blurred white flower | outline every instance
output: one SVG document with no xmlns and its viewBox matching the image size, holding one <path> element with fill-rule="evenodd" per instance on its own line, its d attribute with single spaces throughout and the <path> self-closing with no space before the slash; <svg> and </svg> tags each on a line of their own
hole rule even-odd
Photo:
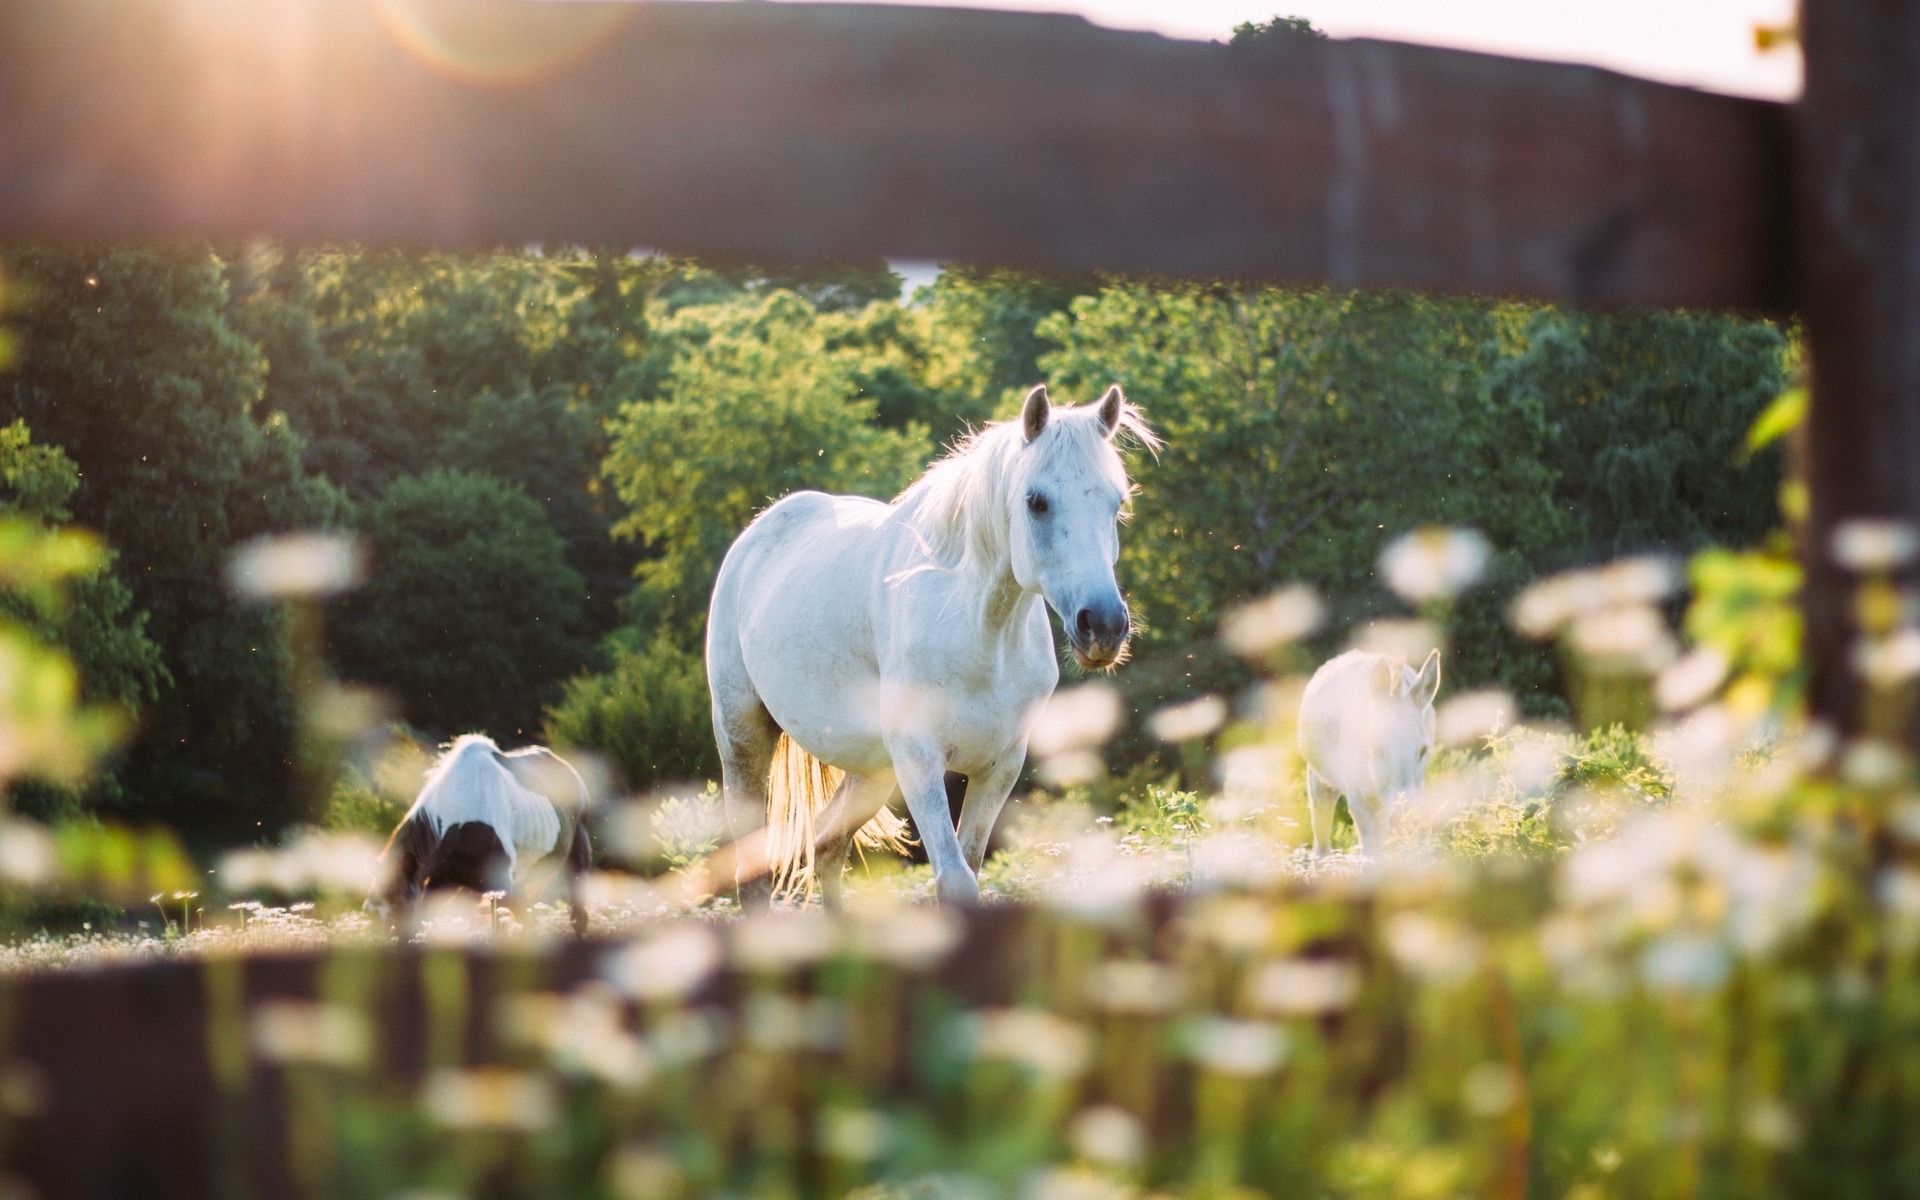
<svg viewBox="0 0 1920 1200">
<path fill-rule="evenodd" d="M 1038 773 L 1048 786 L 1064 789 L 1088 784 L 1100 778 L 1106 769 L 1101 755 L 1091 750 L 1081 749 L 1050 754 L 1039 758 Z"/>
<path fill-rule="evenodd" d="M 1646 604 L 1610 608 L 1582 614 L 1573 620 L 1570 635 L 1571 645 L 1590 669 L 1645 674 L 1659 670 L 1671 662 L 1676 652 L 1675 643 L 1662 615 Z"/>
<path fill-rule="evenodd" d="M 1511 605 L 1508 616 L 1518 632 L 1533 640 L 1549 640 L 1576 618 L 1608 608 L 1632 608 L 1656 604 L 1671 595 L 1678 583 L 1678 570 L 1670 559 L 1654 555 L 1619 560 L 1603 567 L 1559 573 L 1523 589 Z"/>
<path fill-rule="evenodd" d="M 749 1044 L 764 1050 L 786 1052 L 802 1049 L 828 1050 L 844 1041 L 845 1022 L 843 1009 L 838 1001 L 828 998 L 800 999 L 779 993 L 759 992 L 750 996 L 742 1008 L 740 1018 L 741 1032 Z"/>
<path fill-rule="evenodd" d="M 1380 654 L 1417 664 L 1425 660 L 1430 652 L 1441 647 L 1440 632 L 1431 622 L 1414 619 L 1383 619 L 1368 622 L 1356 630 L 1351 640 L 1352 648 L 1366 652 Z"/>
<path fill-rule="evenodd" d="M 1508 1113 L 1520 1098 L 1520 1085 L 1512 1070 L 1502 1062 L 1485 1061 L 1475 1065 L 1464 1074 L 1461 1080 L 1461 1096 L 1464 1107 L 1476 1116 L 1493 1117 Z"/>
<path fill-rule="evenodd" d="M 1876 895 L 1881 905 L 1890 913 L 1909 920 L 1920 919 L 1920 871 L 1908 866 L 1895 866 L 1884 869 L 1876 882 Z"/>
<path fill-rule="evenodd" d="M 1123 919 L 1134 913 L 1149 879 L 1148 865 L 1122 852 L 1117 839 L 1111 833 L 1101 830 L 1076 836 L 1064 844 L 1059 873 L 1048 881 L 1042 899 L 1058 912 L 1091 922 L 1103 922 Z"/>
<path fill-rule="evenodd" d="M 1319 628 L 1325 617 L 1325 607 L 1317 592 L 1310 586 L 1295 583 L 1230 612 L 1222 622 L 1220 636 L 1230 649 L 1243 657 L 1258 658 L 1281 646 L 1302 640 Z"/>
<path fill-rule="evenodd" d="M 1144 1153 L 1145 1133 L 1139 1120 L 1125 1110 L 1111 1105 L 1097 1105 L 1083 1110 L 1074 1116 L 1068 1130 L 1069 1138 L 1077 1153 L 1089 1161 L 1109 1166 L 1124 1167 L 1138 1162 Z"/>
<path fill-rule="evenodd" d="M 1159 709 L 1149 720 L 1148 727 L 1154 737 L 1162 742 L 1178 743 L 1206 737 L 1221 727 L 1227 717 L 1227 704 L 1221 696 L 1209 694 L 1188 702 Z"/>
<path fill-rule="evenodd" d="M 1883 638 L 1863 638 L 1854 646 L 1853 659 L 1856 669 L 1872 685 L 1883 690 L 1896 687 L 1920 674 L 1920 629 L 1906 626 Z"/>
<path fill-rule="evenodd" d="M 1776 1150 L 1786 1149 L 1797 1143 L 1800 1137 L 1800 1125 L 1792 1110 L 1778 1098 L 1762 1097 L 1751 1101 L 1742 1117 L 1741 1131 L 1746 1137 L 1760 1145 Z"/>
<path fill-rule="evenodd" d="M 1840 758 L 1840 775 L 1849 783 L 1858 787 L 1874 790 L 1891 788 L 1910 778 L 1912 765 L 1905 752 L 1899 747 L 1882 740 L 1871 738 L 1859 738 L 1847 744 Z"/>
<path fill-rule="evenodd" d="M 1110 1012 L 1134 1015 L 1157 1016 L 1172 1012 L 1180 1006 L 1185 992 L 1180 974 L 1172 966 L 1152 961 L 1108 960 L 1097 965 L 1088 975 L 1085 983 L 1087 999 L 1096 1006 Z"/>
<path fill-rule="evenodd" d="M 422 1104 L 429 1117 L 440 1126 L 453 1129 L 489 1129 L 531 1131 L 549 1128 L 558 1117 L 559 1105 L 551 1082 L 541 1075 L 500 1067 L 481 1067 L 462 1070 L 437 1069 L 428 1076 L 423 1087 Z"/>
<path fill-rule="evenodd" d="M 977 1057 L 1015 1062 L 1043 1076 L 1072 1077 L 1084 1070 L 1091 1053 L 1092 1039 L 1084 1027 L 1040 1009 L 985 1009 L 965 1019 L 964 1028 Z"/>
<path fill-rule="evenodd" d="M 1136 1191 L 1107 1175 L 1083 1169 L 1056 1167 L 1037 1171 L 1028 1180 L 1020 1200 L 1132 1200 Z M 962 1192 L 955 1200 L 985 1200 L 980 1196 L 971 1192 Z"/>
<path fill-rule="evenodd" d="M 892 1145 L 894 1138 L 893 1121 L 887 1114 L 877 1109 L 836 1105 L 822 1109 L 817 1119 L 816 1130 L 817 1142 L 826 1153 L 834 1157 L 855 1162 L 866 1162 L 880 1158 Z"/>
<path fill-rule="evenodd" d="M 1265 963 L 1248 979 L 1247 994 L 1249 1003 L 1260 1010 L 1287 1016 L 1312 1016 L 1347 1008 L 1358 995 L 1361 981 L 1358 969 L 1351 962 L 1325 959 L 1284 959 Z"/>
<path fill-rule="evenodd" d="M 772 972 L 807 966 L 832 956 L 841 946 L 841 929 L 834 917 L 817 907 L 761 914 L 740 920 L 732 927 L 732 949 L 735 962 L 748 970 Z"/>
<path fill-rule="evenodd" d="M 620 1200 L 676 1200 L 682 1193 L 684 1183 L 683 1174 L 674 1158 L 668 1153 L 643 1145 L 631 1145 L 622 1148 L 610 1158 L 608 1180 L 612 1194 Z"/>
<path fill-rule="evenodd" d="M 1283 745 L 1269 740 L 1223 751 L 1215 757 L 1213 771 L 1224 800 L 1249 810 L 1258 810 L 1274 803 L 1287 790 L 1287 752 Z"/>
<path fill-rule="evenodd" d="M 1452 982 L 1463 978 L 1477 966 L 1481 957 L 1480 940 L 1474 932 L 1449 919 L 1433 917 L 1419 912 L 1407 911 L 1394 914 L 1387 922 L 1386 940 L 1389 951 L 1398 963 L 1409 972 L 1439 982 Z"/>
<path fill-rule="evenodd" d="M 1272 1023 L 1214 1017 L 1201 1017 L 1189 1021 L 1184 1028 L 1184 1041 L 1189 1056 L 1205 1068 L 1225 1075 L 1256 1076 L 1272 1073 L 1284 1062 L 1288 1047 L 1284 1030 Z"/>
<path fill-rule="evenodd" d="M 1029 736 L 1029 748 L 1037 756 L 1043 757 L 1104 745 L 1117 729 L 1122 715 L 1120 694 L 1109 685 L 1095 682 L 1057 691 L 1045 702 L 1034 719 Z"/>
<path fill-rule="evenodd" d="M 59 873 L 59 864 L 54 841 L 46 828 L 33 822 L 21 820 L 7 820 L 0 824 L 0 880 L 11 886 L 26 888 L 39 888 L 53 882 Z"/>
<path fill-rule="evenodd" d="M 1666 712 L 1677 712 L 1695 707 L 1711 697 L 1726 679 L 1731 666 L 1725 655 L 1714 647 L 1703 646 L 1690 651 L 1663 670 L 1656 680 L 1654 693 L 1656 702 Z"/>
<path fill-rule="evenodd" d="M 1862 573 L 1891 571 L 1907 564 L 1920 548 L 1920 537 L 1910 523 L 1901 520 L 1876 518 L 1857 518 L 1839 522 L 1832 531 L 1832 550 L 1836 562 L 1853 571 Z"/>
<path fill-rule="evenodd" d="M 1651 986 L 1670 991 L 1705 991 L 1717 987 L 1725 978 L 1730 967 L 1728 953 L 1718 940 L 1702 934 L 1687 932 L 1672 932 L 1657 938 L 1644 948 L 1640 962 L 1642 975 Z"/>
<path fill-rule="evenodd" d="M 259 537 L 241 545 L 228 562 L 228 582 L 236 594 L 247 600 L 267 600 L 301 596 L 325 597 L 356 587 L 365 577 L 365 558 L 356 540 L 341 535 L 310 533 Z"/>
<path fill-rule="evenodd" d="M 1436 740 L 1441 746 L 1454 747 L 1471 746 L 1512 726 L 1516 709 L 1513 699 L 1504 689 L 1490 688 L 1457 694 L 1438 707 L 1436 715 Z"/>
<path fill-rule="evenodd" d="M 925 970 L 938 964 L 957 946 L 965 931 L 960 920 L 950 909 L 930 906 L 887 903 L 878 905 L 854 907 L 850 912 L 854 945 L 859 952 L 909 970 Z"/>
<path fill-rule="evenodd" d="M 370 1046 L 370 1032 L 363 1014 L 344 1006 L 305 1001 L 279 1000 L 263 1002 L 254 1009 L 251 1022 L 252 1042 L 257 1055 L 269 1062 L 355 1067 L 367 1062 Z"/>
<path fill-rule="evenodd" d="M 625 994 L 644 1000 L 675 1000 L 693 993 L 720 964 L 721 950 L 717 937 L 703 925 L 686 923 L 671 927 L 609 954 L 603 965 L 602 974 Z"/>
<path fill-rule="evenodd" d="M 1235 829 L 1207 834 L 1193 844 L 1191 852 L 1192 882 L 1196 887 L 1215 887 L 1257 889 L 1267 886 L 1287 873 L 1286 848 L 1273 837 L 1254 829 Z M 1215 802 L 1215 812 L 1227 813 L 1240 810 L 1246 798 L 1243 792 Z"/>
<path fill-rule="evenodd" d="M 1427 526 L 1398 537 L 1382 551 L 1377 564 L 1389 587 L 1405 600 L 1415 605 L 1456 596 L 1481 580 L 1491 556 L 1491 545 L 1478 530 Z"/>
<path fill-rule="evenodd" d="M 510 1038 L 543 1049 L 561 1072 L 599 1079 L 620 1088 L 638 1088 L 650 1078 L 654 1069 L 651 1056 L 636 1036 L 626 1028 L 623 1002 L 606 984 L 592 981 L 570 994 L 530 993 L 510 997 L 501 1012 L 503 1030 Z"/>
<path fill-rule="evenodd" d="M 726 1044 L 727 1036 L 723 1017 L 712 1010 L 674 1010 L 650 1024 L 645 1037 L 646 1047 L 658 1064 L 664 1067 L 678 1066 L 704 1059 L 716 1053 Z"/>
</svg>

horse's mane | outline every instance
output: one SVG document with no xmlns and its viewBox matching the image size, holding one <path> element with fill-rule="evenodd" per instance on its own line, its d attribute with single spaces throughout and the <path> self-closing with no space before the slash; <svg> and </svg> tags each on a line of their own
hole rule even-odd
<svg viewBox="0 0 1920 1200">
<path fill-rule="evenodd" d="M 946 569 L 962 571 L 999 564 L 1008 557 L 1009 503 L 1029 475 L 1061 455 L 1078 455 L 1126 494 L 1131 490 L 1121 457 L 1100 427 L 1096 405 L 1054 407 L 1046 428 L 1034 443 L 1039 456 L 1022 462 L 1021 452 L 1025 446 L 1020 418 L 991 423 L 965 436 L 894 500 L 893 508 L 924 540 L 934 558 Z M 1161 444 L 1136 406 L 1122 400 L 1117 436 L 1130 438 L 1154 451 Z"/>
</svg>

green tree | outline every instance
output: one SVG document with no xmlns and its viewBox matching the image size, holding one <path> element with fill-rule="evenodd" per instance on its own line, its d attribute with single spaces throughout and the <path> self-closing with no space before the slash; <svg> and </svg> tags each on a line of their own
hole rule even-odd
<svg viewBox="0 0 1920 1200">
<path fill-rule="evenodd" d="M 125 809 L 176 821 L 191 832 L 224 839 L 275 827 L 294 815 L 286 774 L 291 730 L 283 632 L 274 614 L 231 600 L 221 584 L 225 556 L 236 543 L 261 532 L 326 522 L 333 511 L 334 496 L 303 473 L 299 441 L 285 422 L 257 411 L 265 367 L 256 346 L 229 325 L 222 263 L 204 250 L 15 247 L 4 254 L 6 271 L 28 285 L 32 299 L 19 324 L 24 350 L 18 371 L 0 378 L 0 418 L 25 420 L 39 437 L 62 448 L 78 466 L 82 483 L 70 502 L 77 519 L 99 530 L 120 553 L 120 566 L 174 685 L 160 694 L 120 774 Z"/>
<path fill-rule="evenodd" d="M 114 571 L 116 555 L 103 549 L 93 569 L 69 577 L 57 604 L 16 590 L 0 594 L 0 625 L 9 623 L 41 644 L 61 649 L 78 671 L 78 701 L 88 705 L 112 704 L 131 720 L 170 683 L 159 646 L 147 635 L 148 614 L 132 610 L 132 593 Z M 0 512 L 24 521 L 45 535 L 72 519 L 67 504 L 80 482 L 77 466 L 59 448 L 34 444 L 24 421 L 0 428 Z M 14 809 L 43 818 L 77 812 L 88 799 L 109 805 L 123 798 L 118 779 L 109 770 L 96 775 L 83 789 L 40 780 L 16 782 L 10 797 Z"/>
<path fill-rule="evenodd" d="M 674 349 L 658 399 L 629 401 L 613 425 L 604 475 L 627 510 L 615 534 L 640 540 L 653 556 L 639 565 L 635 612 L 641 630 L 667 632 L 686 647 L 698 644 L 714 575 L 727 546 L 769 500 L 806 488 L 890 497 L 920 472 L 928 455 L 927 434 L 917 423 L 895 430 L 874 425 L 875 402 L 860 398 L 847 360 L 829 353 L 817 311 L 792 293 L 777 292 L 761 300 L 681 310 L 661 327 L 661 338 Z"/>
<path fill-rule="evenodd" d="M 1337 612 L 1353 619 L 1391 607 L 1374 578 L 1374 560 L 1388 540 L 1423 522 L 1477 525 L 1504 551 L 1503 572 L 1520 576 L 1530 555 L 1559 536 L 1561 525 L 1546 495 L 1551 479 L 1540 457 L 1547 431 L 1544 414 L 1519 397 L 1495 406 L 1484 397 L 1480 379 L 1501 352 L 1511 315 L 1496 303 L 1415 296 L 1116 284 L 1042 326 L 1062 347 L 1042 361 L 1061 395 L 1092 397 L 1111 380 L 1122 384 L 1168 441 L 1157 463 L 1139 464 L 1137 516 L 1123 538 L 1122 578 L 1145 628 L 1145 647 L 1183 655 L 1207 640 L 1224 611 L 1290 580 L 1307 580 L 1326 590 Z M 1482 661 L 1467 676 L 1502 673 L 1497 662 Z M 1505 654 L 1496 638 L 1486 653 Z"/>
<path fill-rule="evenodd" d="M 585 591 L 544 511 L 517 486 L 481 474 L 439 469 L 393 481 L 356 522 L 373 558 L 368 582 L 335 605 L 330 640 L 332 653 L 344 675 L 394 690 L 408 719 L 444 735 L 479 730 L 501 737 L 521 738 L 537 727 L 541 707 L 558 694 L 559 683 L 581 667 L 589 649 L 579 630 Z"/>
<path fill-rule="evenodd" d="M 1751 546 L 1776 524 L 1781 461 L 1777 448 L 1744 463 L 1743 436 L 1761 410 L 1785 387 L 1788 345 L 1773 325 L 1708 315 L 1665 312 L 1585 314 L 1545 310 L 1527 326 L 1524 352 L 1498 363 L 1488 378 L 1493 403 L 1543 411 L 1550 421 L 1541 454 L 1553 477 L 1552 496 L 1572 535 L 1534 566 L 1545 570 L 1649 550 L 1689 553 L 1709 544 Z"/>
</svg>

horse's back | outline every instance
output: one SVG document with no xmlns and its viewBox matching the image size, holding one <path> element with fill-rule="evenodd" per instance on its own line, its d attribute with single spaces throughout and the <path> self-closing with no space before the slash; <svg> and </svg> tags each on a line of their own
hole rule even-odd
<svg viewBox="0 0 1920 1200">
<path fill-rule="evenodd" d="M 1342 791 L 1359 780 L 1352 778 L 1363 765 L 1353 761 L 1363 748 L 1358 743 L 1364 739 L 1367 716 L 1376 701 L 1370 680 L 1382 656 L 1352 649 L 1323 664 L 1310 679 L 1302 695 L 1297 719 L 1300 750 L 1308 765 Z"/>
</svg>

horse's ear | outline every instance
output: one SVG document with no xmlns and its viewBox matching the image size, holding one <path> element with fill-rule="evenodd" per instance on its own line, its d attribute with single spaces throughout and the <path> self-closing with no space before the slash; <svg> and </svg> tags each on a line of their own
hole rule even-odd
<svg viewBox="0 0 1920 1200">
<path fill-rule="evenodd" d="M 1414 679 L 1410 688 L 1410 696 L 1422 705 L 1432 704 L 1436 697 L 1441 677 L 1440 651 L 1436 648 L 1430 652 L 1421 669 Z"/>
<path fill-rule="evenodd" d="M 1403 667 L 1399 661 L 1382 655 L 1375 660 L 1369 676 L 1369 691 L 1376 696 L 1392 696 L 1395 692 Z"/>
<path fill-rule="evenodd" d="M 1098 415 L 1104 429 L 1105 437 L 1110 441 L 1118 432 L 1125 401 L 1122 390 L 1118 384 L 1113 384 L 1098 403 Z"/>
<path fill-rule="evenodd" d="M 1045 430 L 1051 414 L 1052 404 L 1045 385 L 1040 384 L 1033 387 L 1027 395 L 1023 406 L 1022 421 L 1024 440 L 1030 444 Z"/>
</svg>

